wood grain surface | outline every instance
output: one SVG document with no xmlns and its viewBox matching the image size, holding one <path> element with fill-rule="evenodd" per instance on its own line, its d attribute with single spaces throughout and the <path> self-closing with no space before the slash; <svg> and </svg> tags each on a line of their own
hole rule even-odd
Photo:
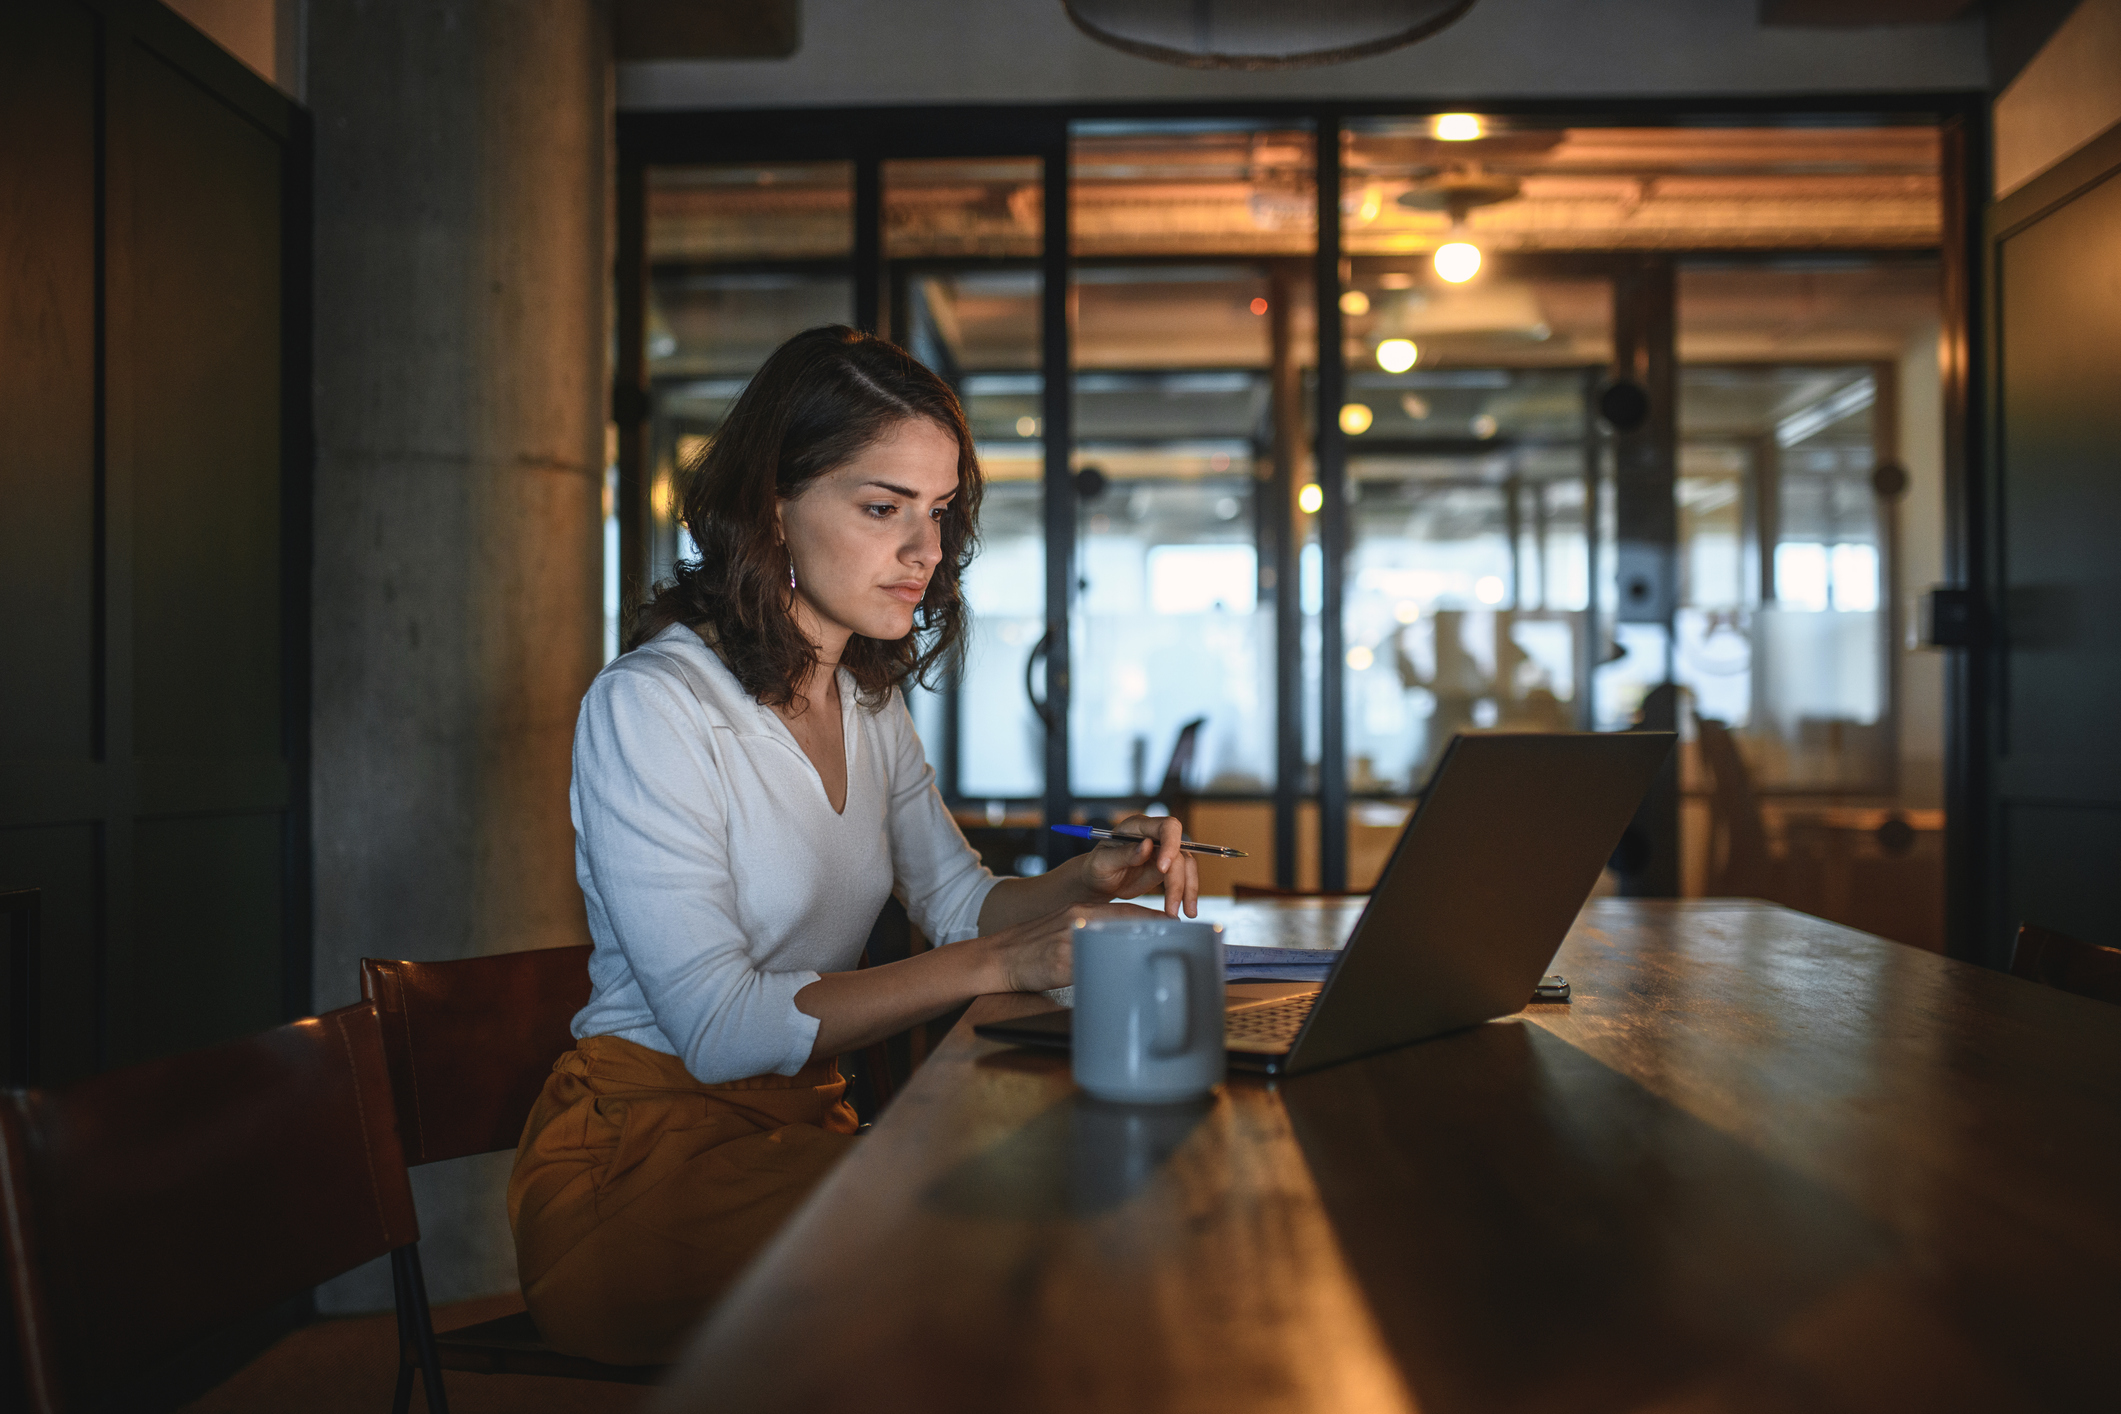
<svg viewBox="0 0 2121 1414">
<path fill-rule="evenodd" d="M 2111 1355 L 2121 1313 L 2121 1011 L 1762 904 L 1600 900 L 1584 912 L 1558 959 L 1575 1001 L 1280 1083 L 1236 1076 L 1213 1101 L 1179 1111 L 1109 1108 L 1078 1096 L 1063 1057 L 1012 1050 L 971 1036 L 971 1023 L 1045 1008 L 1039 997 L 984 998 L 708 1321 L 652 1407 L 665 1410 L 946 1411 L 2032 1410 L 2121 1406 Z M 1287 905 L 1261 901 L 1252 924 L 1267 933 L 1287 922 Z"/>
</svg>

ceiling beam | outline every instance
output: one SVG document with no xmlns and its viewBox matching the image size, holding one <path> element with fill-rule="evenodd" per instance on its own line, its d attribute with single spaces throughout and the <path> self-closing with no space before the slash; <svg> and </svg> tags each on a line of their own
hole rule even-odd
<svg viewBox="0 0 2121 1414">
<path fill-rule="evenodd" d="M 613 11 L 615 57 L 623 61 L 669 59 L 746 59 L 785 58 L 795 54 L 801 43 L 801 0 L 616 0 Z"/>
</svg>

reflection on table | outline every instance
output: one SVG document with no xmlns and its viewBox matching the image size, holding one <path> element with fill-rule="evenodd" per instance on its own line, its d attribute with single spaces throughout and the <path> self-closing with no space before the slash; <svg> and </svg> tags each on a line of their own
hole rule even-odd
<svg viewBox="0 0 2121 1414">
<path fill-rule="evenodd" d="M 654 1407 L 667 1410 L 1056 1410 L 1375 1411 L 2104 1407 L 2113 1392 L 2105 1351 L 2121 1311 L 2121 1012 L 1762 904 L 1598 901 L 1585 910 L 1556 961 L 1576 1000 L 1279 1083 L 1234 1076 L 1210 1104 L 1172 1111 L 1113 1110 L 1078 1097 L 1065 1058 L 978 1041 L 971 1023 L 1044 1008 L 1040 998 L 984 998 L 704 1326 Z M 1340 926 L 1346 907 L 1245 903 L 1223 915 L 1231 927 L 1279 937 Z"/>
</svg>

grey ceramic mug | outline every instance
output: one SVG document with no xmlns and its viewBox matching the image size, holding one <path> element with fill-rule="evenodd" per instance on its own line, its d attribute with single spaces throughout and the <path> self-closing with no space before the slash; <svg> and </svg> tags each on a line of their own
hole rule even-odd
<svg viewBox="0 0 2121 1414">
<path fill-rule="evenodd" d="M 1094 1098 L 1125 1103 L 1174 1103 L 1206 1096 L 1223 1080 L 1225 1072 L 1222 929 L 1217 924 L 1149 918 L 1140 922 L 1101 920 L 1078 923 L 1073 940 L 1072 1058 L 1075 1081 Z"/>
</svg>

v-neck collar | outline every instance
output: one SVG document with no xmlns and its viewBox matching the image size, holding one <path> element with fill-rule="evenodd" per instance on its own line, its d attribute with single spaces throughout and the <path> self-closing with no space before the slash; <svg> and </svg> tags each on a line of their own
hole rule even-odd
<svg viewBox="0 0 2121 1414">
<path fill-rule="evenodd" d="M 853 794 L 857 753 L 854 711 L 856 705 L 851 676 L 844 668 L 835 668 L 835 676 L 841 713 L 843 762 L 846 776 L 846 793 L 838 809 L 834 809 L 817 763 L 794 735 L 790 724 L 774 709 L 754 700 L 756 709 L 767 718 L 778 732 L 783 744 L 794 752 L 811 774 L 819 792 L 819 797 L 836 819 L 844 819 Z"/>
<path fill-rule="evenodd" d="M 843 666 L 835 669 L 842 720 L 842 749 L 847 775 L 847 794 L 839 809 L 834 811 L 820 771 L 782 716 L 745 691 L 704 631 L 691 626 L 674 625 L 663 633 L 681 642 L 687 641 L 711 662 L 713 672 L 720 675 L 715 687 L 732 709 L 738 701 L 745 702 L 764 724 L 763 733 L 794 754 L 813 777 L 820 800 L 835 819 L 844 819 L 854 791 L 859 737 L 856 728 L 857 695 L 851 674 Z"/>
</svg>

